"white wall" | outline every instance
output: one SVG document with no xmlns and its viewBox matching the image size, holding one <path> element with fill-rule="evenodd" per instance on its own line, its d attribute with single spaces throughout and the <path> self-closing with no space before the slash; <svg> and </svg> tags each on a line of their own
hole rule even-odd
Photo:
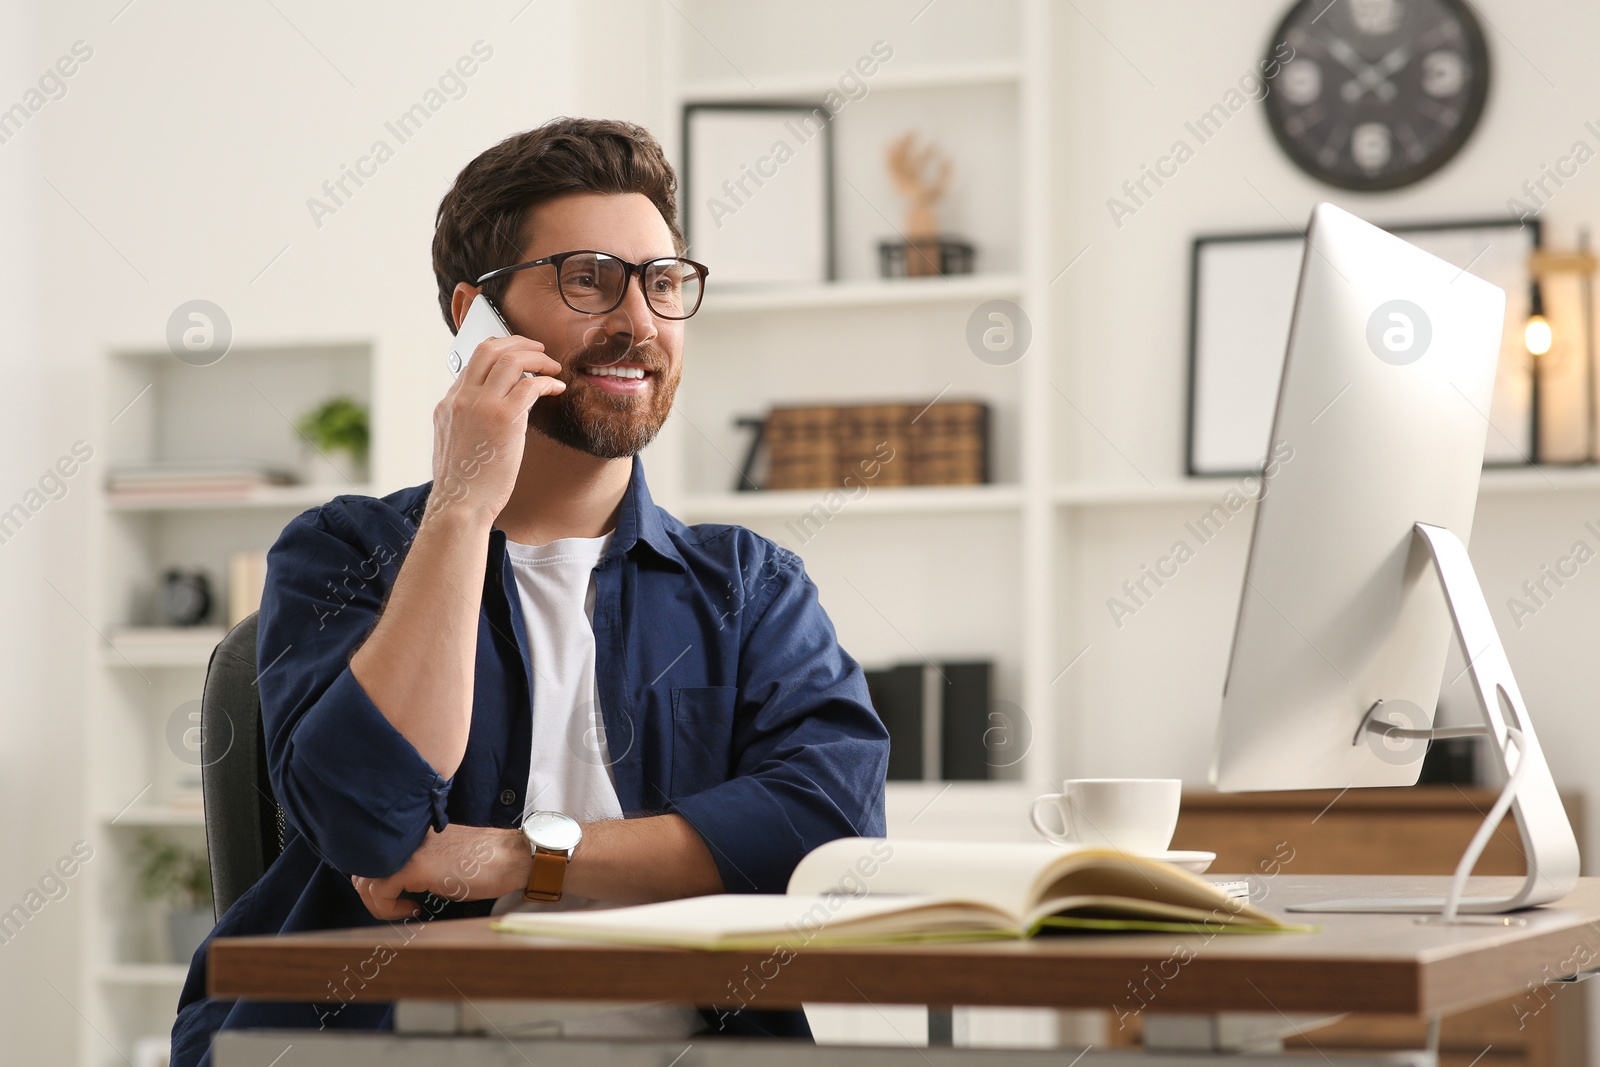
<svg viewBox="0 0 1600 1067">
<path fill-rule="evenodd" d="M 62 499 L 53 501 L 0 548 L 0 677 L 0 810 L 5 813 L 0 848 L 0 912 L 20 903 L 82 834 L 81 783 L 74 769 L 81 725 L 82 623 L 66 600 L 82 601 L 83 526 L 89 494 L 78 484 Z M 44 127 L 83 96 L 74 84 L 65 99 L 48 104 L 21 132 L 0 146 L 0 203 L 5 204 L 0 233 L 0 315 L 9 338 L 3 355 L 5 400 L 0 434 L 0 510 L 16 503 L 75 439 L 67 417 L 73 406 L 40 303 L 51 286 L 45 252 L 51 228 L 40 216 L 50 189 L 41 182 Z M 21 1035 L 30 1062 L 63 1062 L 76 1021 L 70 1002 L 78 999 L 76 930 L 83 894 L 74 891 L 47 904 L 15 937 L 0 944 L 0 1034 Z M 0 5 L 0 95 L 7 108 L 58 54 L 40 25 L 43 20 L 26 5 L 8 0 Z"/>
<path fill-rule="evenodd" d="M 167 316 L 180 303 L 200 296 L 218 303 L 232 320 L 236 345 L 346 339 L 373 343 L 376 482 L 390 488 L 429 477 L 431 405 L 448 382 L 440 361 L 449 336 L 438 312 L 429 254 L 435 207 L 459 168 L 494 141 L 563 113 L 627 117 L 657 125 L 656 14 L 643 6 L 540 0 L 461 6 L 275 0 L 274 4 L 220 5 L 198 2 L 29 5 L 6 0 L 0 45 L 0 97 L 8 106 L 55 59 L 83 39 L 94 55 L 0 152 L 6 215 L 0 242 L 0 297 L 12 340 L 4 356 L 7 401 L 0 430 L 0 498 L 8 507 L 76 439 L 99 443 L 120 400 L 101 389 L 103 354 L 118 347 L 161 348 Z M 88 561 L 89 481 L 104 478 L 103 464 L 91 462 L 64 500 L 47 505 L 0 554 L 0 661 L 6 679 L 0 713 L 0 803 L 7 814 L 0 857 L 0 900 L 11 905 L 90 825 L 78 761 L 99 597 Z M 77 894 L 43 910 L 13 945 L 0 945 L 0 1033 L 7 1034 L 7 1062 L 70 1063 L 78 1030 Z M 480 39 L 494 54 L 404 145 L 384 129 Z M 382 136 L 397 146 L 393 158 L 318 228 L 305 203 Z"/>
</svg>

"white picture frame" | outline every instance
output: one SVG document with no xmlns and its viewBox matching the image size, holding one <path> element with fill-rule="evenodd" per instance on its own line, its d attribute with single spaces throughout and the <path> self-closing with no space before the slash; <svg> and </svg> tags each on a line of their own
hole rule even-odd
<svg viewBox="0 0 1600 1067">
<path fill-rule="evenodd" d="M 814 284 L 834 280 L 832 114 L 822 104 L 742 102 L 685 104 L 683 115 L 682 213 L 690 257 L 706 264 L 719 286 L 745 287 Z"/>
</svg>

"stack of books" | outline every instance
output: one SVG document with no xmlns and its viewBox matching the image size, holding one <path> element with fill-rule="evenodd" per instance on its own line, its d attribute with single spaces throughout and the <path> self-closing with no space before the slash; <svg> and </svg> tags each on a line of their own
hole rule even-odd
<svg viewBox="0 0 1600 1067">
<path fill-rule="evenodd" d="M 929 485 L 972 485 L 988 483 L 988 405 L 975 402 L 931 404 L 909 428 L 913 478 L 912 484 Z"/>
<path fill-rule="evenodd" d="M 865 671 L 871 700 L 890 736 L 888 780 L 986 781 L 1001 762 L 988 750 L 993 663 L 986 661 L 905 664 Z"/>
<path fill-rule="evenodd" d="M 858 486 L 971 485 L 988 482 L 988 407 L 983 402 L 891 403 L 845 406 L 797 406 L 773 408 L 766 421 L 763 440 L 768 454 L 767 489 L 853 488 Z"/>
<path fill-rule="evenodd" d="M 162 462 L 116 468 L 110 472 L 107 482 L 108 495 L 116 501 L 127 502 L 178 497 L 237 496 L 267 487 L 291 484 L 295 479 L 291 473 L 267 464 L 247 461 L 186 461 L 182 462 Z"/>
</svg>

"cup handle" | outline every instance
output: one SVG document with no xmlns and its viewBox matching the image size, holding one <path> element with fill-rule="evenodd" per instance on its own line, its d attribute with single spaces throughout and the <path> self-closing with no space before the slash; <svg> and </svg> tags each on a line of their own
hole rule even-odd
<svg viewBox="0 0 1600 1067">
<path fill-rule="evenodd" d="M 1046 826 L 1040 819 L 1040 805 L 1047 802 L 1056 807 L 1056 802 L 1066 802 L 1065 794 L 1051 793 L 1037 796 L 1031 804 L 1029 813 L 1030 821 L 1035 830 L 1052 843 L 1071 843 L 1070 834 L 1070 826 L 1066 820 L 1064 807 L 1057 806 L 1057 811 L 1063 814 L 1063 829 L 1058 831 Z"/>
</svg>

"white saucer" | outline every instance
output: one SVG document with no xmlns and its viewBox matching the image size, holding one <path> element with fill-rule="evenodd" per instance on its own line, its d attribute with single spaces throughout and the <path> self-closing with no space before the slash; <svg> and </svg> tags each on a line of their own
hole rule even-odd
<svg viewBox="0 0 1600 1067">
<path fill-rule="evenodd" d="M 1216 859 L 1216 853 L 1210 851 L 1177 850 L 1151 854 L 1145 857 L 1170 863 L 1197 875 L 1204 873 Z"/>
<path fill-rule="evenodd" d="M 1216 853 L 1209 851 L 1187 850 L 1170 850 L 1156 853 L 1142 854 L 1143 858 L 1152 859 L 1172 864 L 1197 875 L 1205 872 L 1216 859 Z"/>
</svg>

